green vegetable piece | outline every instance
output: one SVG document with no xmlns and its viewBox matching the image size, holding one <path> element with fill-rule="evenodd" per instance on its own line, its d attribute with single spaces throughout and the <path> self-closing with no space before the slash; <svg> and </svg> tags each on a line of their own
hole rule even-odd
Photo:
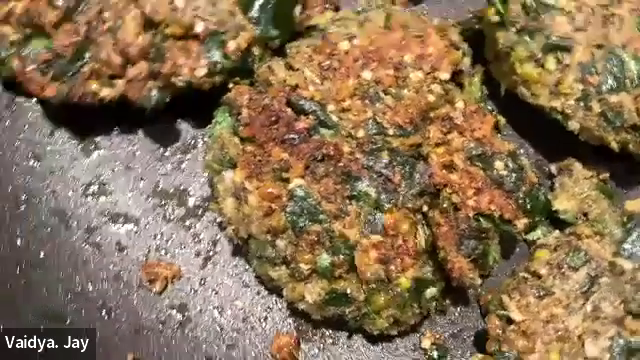
<svg viewBox="0 0 640 360">
<path fill-rule="evenodd" d="M 570 38 L 558 37 L 551 38 L 542 46 L 541 51 L 545 54 L 559 52 L 565 52 L 569 53 L 574 49 L 575 44 L 574 40 Z"/>
<path fill-rule="evenodd" d="M 51 38 L 44 36 L 34 36 L 28 43 L 25 48 L 24 50 L 28 51 L 33 50 L 35 51 L 48 50 L 53 48 L 53 41 Z"/>
<path fill-rule="evenodd" d="M 328 250 L 331 255 L 342 259 L 347 262 L 350 266 L 355 267 L 355 245 L 351 243 L 349 239 L 338 236 L 333 236 L 331 245 Z"/>
<path fill-rule="evenodd" d="M 485 313 L 490 313 L 494 314 L 503 321 L 512 321 L 511 317 L 508 311 L 506 310 L 504 305 L 500 296 L 490 296 L 487 302 L 483 305 L 483 309 Z"/>
<path fill-rule="evenodd" d="M 448 349 L 445 345 L 437 343 L 439 344 L 434 344 L 427 349 L 425 351 L 425 359 L 428 360 L 445 360 L 449 359 L 449 351 Z"/>
<path fill-rule="evenodd" d="M 497 14 L 504 23 L 507 23 L 508 19 L 508 0 L 490 0 L 489 4 L 494 8 L 496 9 Z"/>
<path fill-rule="evenodd" d="M 55 62 L 51 70 L 52 79 L 55 81 L 61 81 L 74 76 L 79 73 L 84 66 L 89 62 L 91 56 L 89 49 L 92 42 L 85 40 L 78 46 L 77 46 L 70 58 L 65 61 L 59 60 L 54 60 Z"/>
<path fill-rule="evenodd" d="M 271 44 L 274 46 L 279 46 L 285 43 L 291 37 L 295 30 L 295 16 L 294 12 L 297 4 L 297 0 L 239 0 L 239 6 L 252 24 L 256 27 L 258 38 L 263 41 Z"/>
<path fill-rule="evenodd" d="M 633 316 L 634 317 L 639 317 L 640 315 L 640 292 L 636 291 L 636 292 L 632 294 L 628 297 L 625 299 L 624 306 L 625 312 Z"/>
<path fill-rule="evenodd" d="M 610 359 L 615 360 L 623 360 L 636 359 L 640 354 L 640 341 L 636 339 L 628 339 L 621 335 L 622 334 L 617 334 L 612 341 L 610 351 Z"/>
<path fill-rule="evenodd" d="M 40 54 L 44 52 L 49 51 L 53 49 L 53 42 L 51 38 L 47 36 L 33 36 L 25 45 L 20 51 L 20 55 L 26 58 L 35 58 Z"/>
<path fill-rule="evenodd" d="M 226 54 L 225 49 L 226 44 L 224 34 L 220 32 L 213 32 L 207 36 L 203 43 L 203 47 L 209 64 L 210 72 L 217 73 L 232 68 L 234 64 L 231 58 Z"/>
<path fill-rule="evenodd" d="M 522 359 L 517 353 L 513 352 L 498 351 L 493 354 L 493 360 L 522 360 Z"/>
<path fill-rule="evenodd" d="M 525 181 L 524 174 L 524 168 L 519 162 L 518 156 L 515 152 L 506 156 L 502 154 L 493 154 L 488 150 L 484 148 L 479 144 L 473 144 L 467 151 L 469 161 L 476 166 L 480 167 L 492 181 L 509 193 L 516 194 L 523 189 L 523 185 Z M 497 162 L 502 164 L 500 171 L 496 167 Z"/>
<path fill-rule="evenodd" d="M 221 106 L 215 110 L 212 124 L 208 126 L 207 131 L 210 138 L 214 139 L 218 137 L 224 133 L 233 133 L 236 125 L 236 121 L 234 117 L 231 112 L 231 109 L 227 106 Z"/>
<path fill-rule="evenodd" d="M 352 200 L 354 200 L 360 204 L 370 208 L 375 208 L 377 200 L 376 192 L 377 192 L 375 188 L 368 179 L 354 176 L 348 176 L 347 181 L 349 185 L 350 190 L 349 195 Z"/>
<path fill-rule="evenodd" d="M 467 258 L 473 259 L 481 272 L 488 272 L 502 259 L 501 254 L 499 241 L 503 231 L 498 224 L 498 222 L 490 216 L 480 215 L 475 216 L 475 224 L 460 237 L 460 251 Z M 508 232 L 503 233 L 506 236 Z"/>
<path fill-rule="evenodd" d="M 616 106 L 606 99 L 599 99 L 600 106 L 602 109 L 599 114 L 603 120 L 604 124 L 608 126 L 613 129 L 623 129 L 624 127 L 627 116 L 623 110 L 615 107 Z M 588 106 L 591 107 L 591 105 Z"/>
<path fill-rule="evenodd" d="M 295 95 L 287 98 L 287 105 L 298 115 L 309 116 L 313 117 L 316 122 L 318 127 L 331 130 L 334 130 L 339 126 L 332 118 L 323 105 L 313 100 L 302 97 L 302 96 Z"/>
<path fill-rule="evenodd" d="M 499 154 L 493 154 L 477 143 L 469 148 L 467 157 L 472 164 L 481 168 L 494 183 L 505 191 L 516 196 L 519 204 L 523 209 L 525 213 L 534 218 L 535 222 L 545 219 L 551 211 L 552 207 L 548 195 L 547 189 L 538 185 L 531 189 L 527 189 L 526 185 L 525 168 L 521 163 L 520 154 L 515 151 L 507 155 Z M 499 168 L 495 167 L 498 163 L 502 164 Z"/>
<path fill-rule="evenodd" d="M 441 285 L 432 279 L 425 277 L 418 277 L 413 279 L 410 290 L 410 295 L 418 299 L 431 299 L 438 296 L 441 290 Z"/>
<path fill-rule="evenodd" d="M 321 253 L 316 259 L 316 271 L 322 276 L 326 278 L 332 278 L 332 259 L 330 255 L 325 252 Z"/>
<path fill-rule="evenodd" d="M 14 69 L 10 65 L 11 61 L 11 57 L 15 54 L 15 48 L 11 46 L 7 43 L 0 43 L 0 77 L 8 78 L 14 76 Z"/>
<path fill-rule="evenodd" d="M 368 120 L 366 124 L 365 129 L 368 135 L 372 136 L 376 136 L 385 135 L 386 131 L 383 125 L 376 118 L 372 118 Z"/>
<path fill-rule="evenodd" d="M 335 289 L 331 289 L 326 295 L 323 301 L 325 305 L 333 307 L 345 307 L 350 305 L 353 303 L 353 299 L 346 293 Z"/>
<path fill-rule="evenodd" d="M 640 82 L 640 66 L 634 57 L 622 50 L 618 49 L 613 49 L 608 52 L 600 76 L 601 79 L 596 88 L 597 94 L 611 94 L 629 90 L 637 87 Z"/>
<path fill-rule="evenodd" d="M 285 216 L 292 230 L 296 236 L 300 236 L 308 226 L 316 224 L 317 225 L 323 225 L 327 223 L 328 219 L 311 193 L 304 186 L 294 186 L 289 193 L 289 202 L 286 207 L 285 212 Z"/>
<path fill-rule="evenodd" d="M 523 206 L 526 213 L 533 217 L 537 221 L 541 221 L 549 216 L 552 210 L 552 205 L 548 195 L 548 190 L 541 186 L 537 186 L 529 191 L 525 193 L 524 197 L 522 197 L 520 202 Z"/>
<path fill-rule="evenodd" d="M 610 184 L 602 182 L 599 182 L 596 186 L 597 190 L 609 200 L 613 202 L 616 198 L 616 192 L 614 188 Z"/>
<path fill-rule="evenodd" d="M 621 244 L 619 249 L 620 255 L 635 262 L 640 262 L 640 228 L 639 230 L 634 221 L 628 225 L 630 229 L 629 230 L 627 236 L 623 240 Z"/>
<path fill-rule="evenodd" d="M 553 233 L 554 229 L 547 224 L 542 224 L 537 227 L 525 235 L 524 238 L 525 239 L 530 242 L 534 242 L 551 235 Z"/>
<path fill-rule="evenodd" d="M 590 258 L 589 254 L 584 250 L 579 248 L 575 248 L 568 254 L 565 260 L 566 265 L 570 268 L 575 271 L 579 269 L 589 262 Z"/>
<path fill-rule="evenodd" d="M 210 160 L 208 163 L 210 170 L 213 174 L 219 174 L 225 170 L 235 168 L 236 161 L 229 152 L 230 146 L 225 146 L 225 144 L 229 144 L 235 140 L 234 134 L 236 126 L 236 120 L 228 106 L 220 106 L 214 113 L 214 118 L 212 123 L 207 128 L 207 133 L 212 146 L 217 150 L 210 152 Z"/>
</svg>

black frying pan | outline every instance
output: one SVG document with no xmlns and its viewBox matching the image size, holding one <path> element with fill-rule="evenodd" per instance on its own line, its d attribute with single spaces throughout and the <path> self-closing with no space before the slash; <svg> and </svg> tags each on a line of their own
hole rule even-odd
<svg viewBox="0 0 640 360">
<path fill-rule="evenodd" d="M 303 343 L 304 359 L 420 359 L 419 333 L 377 342 L 309 322 L 290 313 L 282 299 L 265 291 L 217 228 L 215 214 L 207 212 L 208 184 L 203 169 L 203 128 L 211 117 L 213 101 L 208 96 L 173 103 L 165 113 L 151 116 L 136 111 L 105 108 L 52 107 L 0 90 L 0 263 L 0 324 L 4 326 L 95 326 L 98 330 L 98 359 L 123 359 L 132 352 L 144 359 L 266 359 L 275 330 L 296 331 Z M 616 181 L 625 190 L 639 183 L 635 162 L 583 144 L 551 120 L 542 131 L 527 127 L 521 106 L 516 111 L 504 110 L 518 134 L 524 135 L 545 158 L 551 161 L 574 155 L 591 164 L 608 163 Z M 467 359 L 474 351 L 474 343 L 482 343 L 483 320 L 474 301 L 461 296 L 459 303 L 445 315 L 428 318 L 422 327 L 443 334 L 454 359 Z M 185 277 L 161 296 L 155 296 L 140 287 L 139 267 L 146 258 L 162 258 L 181 265 Z M 458 18 L 483 5 L 482 0 L 426 0 L 426 10 L 430 15 Z M 527 255 L 524 248 L 497 272 L 504 273 Z M 504 103 L 514 103 L 518 99 L 510 98 Z M 173 121 L 177 117 L 190 121 Z"/>
</svg>

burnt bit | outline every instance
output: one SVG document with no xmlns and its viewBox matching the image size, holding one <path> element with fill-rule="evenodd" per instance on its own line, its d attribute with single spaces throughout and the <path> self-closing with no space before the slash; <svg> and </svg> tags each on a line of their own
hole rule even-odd
<svg viewBox="0 0 640 360">
<path fill-rule="evenodd" d="M 177 265 L 172 263 L 161 261 L 146 261 L 141 268 L 141 276 L 144 284 L 153 294 L 160 295 L 165 291 L 169 285 L 178 280 L 182 277 L 182 273 L 181 268 Z"/>
<path fill-rule="evenodd" d="M 215 254 L 213 251 L 208 251 L 207 253 L 203 255 L 200 266 L 200 270 L 205 270 L 214 258 Z"/>
<path fill-rule="evenodd" d="M 128 247 L 118 240 L 118 241 L 115 242 L 115 249 L 118 254 L 122 254 L 126 252 L 128 249 Z"/>
<path fill-rule="evenodd" d="M 87 183 L 82 186 L 81 192 L 84 197 L 89 198 L 93 200 L 97 200 L 109 197 L 112 193 L 112 191 L 109 184 L 97 178 Z"/>
<path fill-rule="evenodd" d="M 273 360 L 298 360 L 300 351 L 300 340 L 295 333 L 283 333 L 278 331 L 274 337 L 273 342 L 271 348 L 271 356 Z"/>
<path fill-rule="evenodd" d="M 94 139 L 87 139 L 83 141 L 82 141 L 80 145 L 80 150 L 87 158 L 92 156 L 95 152 L 99 151 L 101 148 L 98 142 Z"/>
<path fill-rule="evenodd" d="M 64 209 L 60 207 L 54 207 L 49 210 L 49 214 L 60 224 L 67 230 L 71 229 L 72 228 L 72 224 L 71 215 Z"/>
<path fill-rule="evenodd" d="M 84 240 L 83 244 L 88 247 L 98 252 L 99 253 L 101 253 L 103 249 L 103 244 L 96 240 L 92 240 L 88 238 Z"/>
<path fill-rule="evenodd" d="M 489 338 L 488 331 L 486 328 L 478 330 L 474 333 L 473 340 L 473 345 L 477 352 L 481 354 L 486 354 L 487 352 L 487 347 L 486 345 Z"/>
</svg>

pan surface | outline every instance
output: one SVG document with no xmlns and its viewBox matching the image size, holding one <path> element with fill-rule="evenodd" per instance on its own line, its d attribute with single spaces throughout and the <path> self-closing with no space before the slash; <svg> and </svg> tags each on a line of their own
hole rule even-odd
<svg viewBox="0 0 640 360">
<path fill-rule="evenodd" d="M 312 324 L 298 316 L 294 316 L 281 299 L 265 290 L 217 227 L 215 214 L 207 211 L 209 188 L 202 166 L 204 151 L 203 125 L 211 115 L 207 108 L 203 120 L 183 111 L 195 104 L 177 104 L 174 109 L 185 121 L 156 118 L 151 126 L 144 113 L 127 112 L 127 120 L 115 109 L 50 108 L 0 89 L 0 281 L 7 286 L 0 287 L 0 326 L 96 326 L 98 330 L 98 359 L 125 359 L 128 353 L 135 353 L 143 359 L 267 359 L 269 347 L 276 331 L 296 331 L 302 341 L 303 359 L 420 359 L 419 334 L 426 329 L 442 334 L 450 347 L 452 359 L 468 359 L 473 350 L 474 335 L 484 326 L 479 310 L 473 301 L 454 306 L 447 314 L 426 319 L 419 332 L 387 341 L 371 342 L 360 336 Z M 156 296 L 140 287 L 139 268 L 146 259 L 162 259 L 181 265 L 184 276 L 161 296 Z M 482 0 L 426 1 L 424 7 L 430 15 L 459 19 L 483 4 Z M 588 147 L 576 142 L 557 142 L 546 137 L 540 142 L 552 144 L 551 152 L 568 150 L 569 155 L 598 160 Z M 613 171 L 619 182 L 626 189 L 639 182 L 627 161 L 620 160 Z M 527 250 L 522 250 L 513 258 L 522 259 Z M 72 123 L 72 131 L 58 125 Z M 213 102 L 204 97 L 202 104 Z"/>
</svg>

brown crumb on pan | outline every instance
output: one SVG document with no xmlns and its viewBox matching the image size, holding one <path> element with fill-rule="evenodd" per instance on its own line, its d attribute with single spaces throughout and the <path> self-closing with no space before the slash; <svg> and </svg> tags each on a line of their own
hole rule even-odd
<svg viewBox="0 0 640 360">
<path fill-rule="evenodd" d="M 168 285 L 181 278 L 182 274 L 181 268 L 177 265 L 173 263 L 161 261 L 146 261 L 141 268 L 142 280 L 149 290 L 155 294 L 161 294 L 167 289 Z"/>
<path fill-rule="evenodd" d="M 424 352 L 425 356 L 425 359 L 435 359 L 433 360 L 446 359 L 448 356 L 448 348 L 444 344 L 444 338 L 441 334 L 428 330 L 420 337 L 420 346 Z"/>
<path fill-rule="evenodd" d="M 136 354 L 131 352 L 127 354 L 126 359 L 127 360 L 140 360 L 140 357 L 135 355 Z"/>
<path fill-rule="evenodd" d="M 298 360 L 300 351 L 300 341 L 298 337 L 293 333 L 285 333 L 278 331 L 274 337 L 273 342 L 271 348 L 271 353 L 272 359 L 277 360 Z"/>
<path fill-rule="evenodd" d="M 628 200 L 624 203 L 624 207 L 626 211 L 634 213 L 640 213 L 640 197 L 638 198 Z"/>
</svg>

